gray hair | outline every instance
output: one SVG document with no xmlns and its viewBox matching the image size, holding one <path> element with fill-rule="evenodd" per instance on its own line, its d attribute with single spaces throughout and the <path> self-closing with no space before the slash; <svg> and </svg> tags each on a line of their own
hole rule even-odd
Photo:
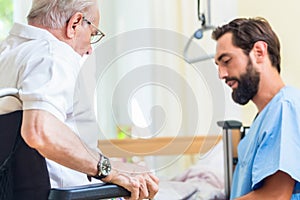
<svg viewBox="0 0 300 200">
<path fill-rule="evenodd" d="M 82 12 L 85 16 L 91 20 L 92 16 L 89 14 L 91 10 L 97 8 L 97 0 L 33 0 L 31 9 L 27 17 L 28 23 L 32 23 L 41 25 L 45 27 L 52 28 L 54 29 L 63 27 L 70 18 L 77 12 Z"/>
</svg>

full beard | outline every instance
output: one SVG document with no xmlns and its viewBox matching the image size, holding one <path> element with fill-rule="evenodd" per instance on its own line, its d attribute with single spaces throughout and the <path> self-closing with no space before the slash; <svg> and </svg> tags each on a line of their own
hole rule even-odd
<svg viewBox="0 0 300 200">
<path fill-rule="evenodd" d="M 254 69 L 252 63 L 250 59 L 249 60 L 246 70 L 246 73 L 242 75 L 241 76 L 239 80 L 235 79 L 238 81 L 238 87 L 232 91 L 232 97 L 234 101 L 235 102 L 241 105 L 245 105 L 246 104 L 257 94 L 258 90 L 258 86 L 260 81 L 259 72 Z"/>
</svg>

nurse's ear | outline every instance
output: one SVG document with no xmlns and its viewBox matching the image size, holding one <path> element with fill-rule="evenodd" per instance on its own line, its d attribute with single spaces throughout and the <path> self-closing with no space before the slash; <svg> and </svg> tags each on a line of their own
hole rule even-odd
<svg viewBox="0 0 300 200">
<path fill-rule="evenodd" d="M 68 20 L 66 29 L 66 34 L 67 38 L 72 39 L 76 34 L 77 28 L 81 25 L 83 18 L 83 14 L 79 12 L 76 13 Z"/>
<path fill-rule="evenodd" d="M 258 41 L 253 45 L 252 52 L 253 58 L 254 58 L 257 64 L 261 64 L 261 63 L 265 62 L 265 59 L 269 59 L 268 52 L 268 44 L 266 42 L 262 41 Z"/>
</svg>

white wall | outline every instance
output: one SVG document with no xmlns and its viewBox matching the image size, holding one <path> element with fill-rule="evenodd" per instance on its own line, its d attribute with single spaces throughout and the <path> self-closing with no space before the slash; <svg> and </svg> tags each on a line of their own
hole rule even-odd
<svg viewBox="0 0 300 200">
<path fill-rule="evenodd" d="M 299 21 L 300 15 L 299 9 L 300 3 L 298 0 L 290 0 L 283 4 L 283 2 L 278 0 L 266 0 L 262 1 L 258 0 L 253 0 L 251 1 L 238 1 L 238 15 L 244 17 L 251 17 L 260 16 L 266 18 L 270 23 L 274 30 L 277 34 L 281 43 L 281 55 L 282 59 L 281 68 L 281 74 L 286 84 L 296 86 L 294 87 L 300 88 L 299 74 L 300 74 L 299 52 L 300 38 L 298 35 L 300 31 Z M 254 105 L 252 103 L 244 108 L 243 115 L 243 120 L 246 124 L 250 125 L 257 111 Z"/>
</svg>

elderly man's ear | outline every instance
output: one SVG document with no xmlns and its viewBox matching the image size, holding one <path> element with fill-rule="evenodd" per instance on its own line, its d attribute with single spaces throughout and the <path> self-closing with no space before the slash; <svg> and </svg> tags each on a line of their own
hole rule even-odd
<svg viewBox="0 0 300 200">
<path fill-rule="evenodd" d="M 79 12 L 76 13 L 71 17 L 69 21 L 68 21 L 66 34 L 67 38 L 71 39 L 75 36 L 77 27 L 81 25 L 83 18 L 83 14 Z"/>
</svg>

